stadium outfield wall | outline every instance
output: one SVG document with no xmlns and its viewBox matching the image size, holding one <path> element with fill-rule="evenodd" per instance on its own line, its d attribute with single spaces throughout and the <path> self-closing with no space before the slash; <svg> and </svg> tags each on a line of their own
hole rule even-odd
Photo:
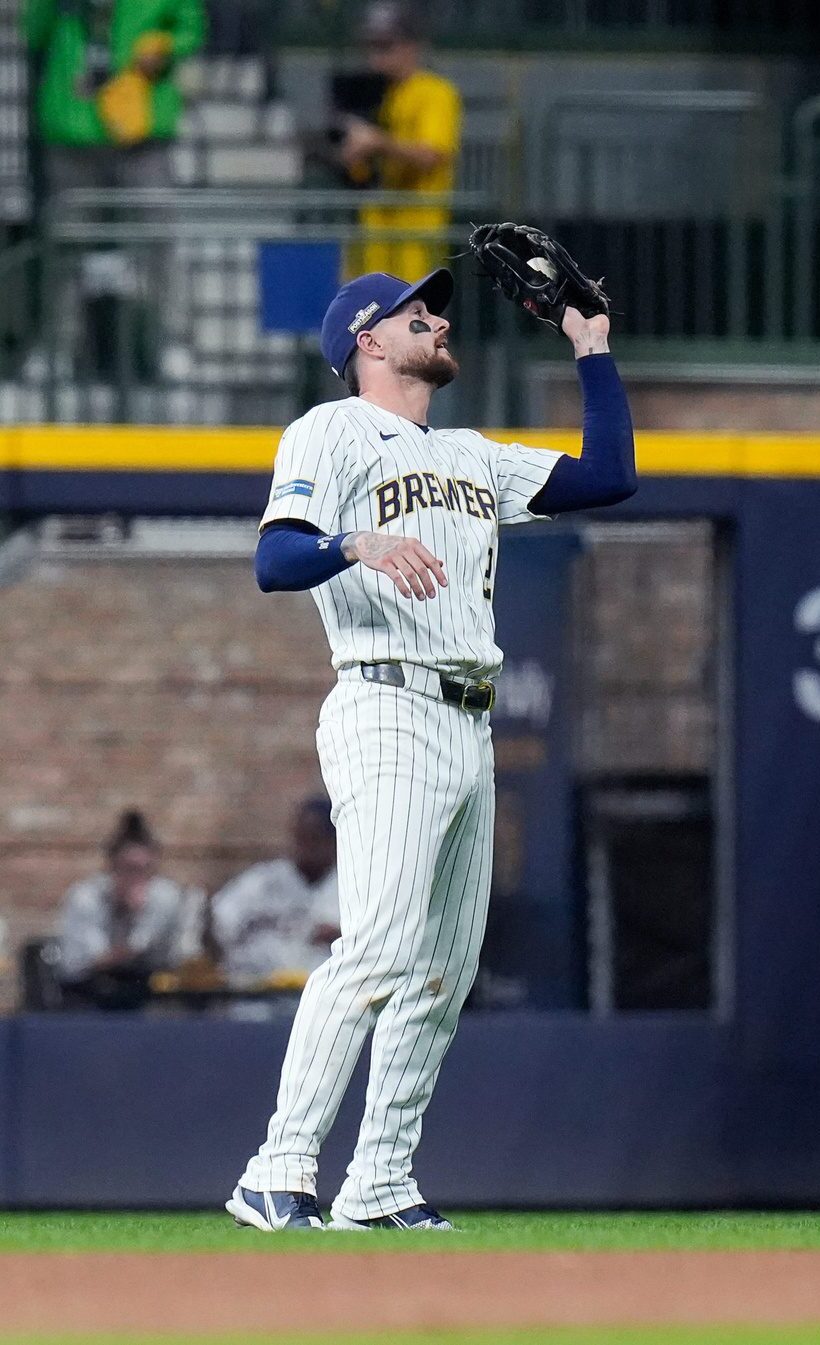
<svg viewBox="0 0 820 1345">
<path fill-rule="evenodd" d="M 226 429 L 119 426 L 48 426 L 0 427 L 0 511 L 23 520 L 47 513 L 118 511 L 134 514 L 260 515 L 264 506 L 281 429 L 232 428 Z M 702 510 L 708 514 L 729 506 L 726 486 L 773 477 L 792 481 L 820 479 L 820 437 L 806 434 L 690 433 L 668 431 L 637 434 L 641 489 L 628 513 L 639 515 L 660 506 L 662 512 L 678 512 L 679 501 L 693 499 L 692 484 L 702 480 Z M 489 437 L 551 447 L 578 454 L 580 433 L 547 429 L 541 430 L 485 430 Z M 677 483 L 659 499 L 654 482 Z"/>
<path fill-rule="evenodd" d="M 820 1147 L 816 1142 L 820 1089 L 820 825 L 820 437 L 664 434 L 639 435 L 641 483 L 636 497 L 606 515 L 615 519 L 706 517 L 714 520 L 729 551 L 729 681 L 724 709 L 725 786 L 729 797 L 722 903 L 730 933 L 725 974 L 731 989 L 717 1014 L 619 1014 L 606 1020 L 568 1012 L 475 1014 L 465 1017 L 426 1120 L 418 1167 L 429 1198 L 451 1205 L 599 1205 L 820 1204 Z M 268 1115 L 285 1038 L 285 1025 L 122 1016 L 27 1015 L 0 1023 L 0 1202 L 9 1205 L 211 1205 L 223 1198 Z M 277 438 L 270 430 L 180 430 L 24 427 L 0 432 L 0 510 L 22 521 L 50 512 L 256 515 L 264 505 Z M 354 1130 L 359 1093 L 348 1098 L 327 1154 L 324 1195 L 339 1177 Z M 503 434 L 577 450 L 578 434 Z"/>
</svg>

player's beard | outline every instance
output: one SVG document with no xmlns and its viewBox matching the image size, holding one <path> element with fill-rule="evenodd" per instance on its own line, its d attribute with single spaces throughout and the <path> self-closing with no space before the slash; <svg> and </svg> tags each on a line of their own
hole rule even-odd
<svg viewBox="0 0 820 1345">
<path fill-rule="evenodd" d="M 442 388 L 450 383 L 458 374 L 459 366 L 456 360 L 443 346 L 431 352 L 420 349 L 408 352 L 395 367 L 395 372 L 401 376 L 416 379 L 430 385 L 434 388 Z"/>
</svg>

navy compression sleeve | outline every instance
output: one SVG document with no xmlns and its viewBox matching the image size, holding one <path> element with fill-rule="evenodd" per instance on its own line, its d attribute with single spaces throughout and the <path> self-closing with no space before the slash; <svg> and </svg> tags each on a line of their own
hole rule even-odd
<svg viewBox="0 0 820 1345">
<path fill-rule="evenodd" d="M 341 546 L 344 534 L 328 536 L 318 531 L 311 525 L 295 521 L 283 521 L 267 527 L 260 537 L 255 556 L 255 572 L 258 585 L 263 592 L 305 590 L 321 584 L 355 563 L 347 560 L 342 553 Z"/>
<path fill-rule="evenodd" d="M 583 439 L 580 459 L 564 456 L 557 462 L 547 482 L 529 504 L 531 513 L 548 515 L 616 503 L 630 497 L 637 489 L 634 452 L 633 428 L 627 398 L 611 354 L 592 354 L 579 359 L 576 366 L 581 388 L 583 404 Z"/>
</svg>

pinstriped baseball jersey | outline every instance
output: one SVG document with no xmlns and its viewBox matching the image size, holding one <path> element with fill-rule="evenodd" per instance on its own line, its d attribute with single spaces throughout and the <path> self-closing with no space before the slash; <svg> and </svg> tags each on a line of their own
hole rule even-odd
<svg viewBox="0 0 820 1345">
<path fill-rule="evenodd" d="M 407 601 L 388 577 L 359 563 L 312 590 L 330 643 L 334 668 L 360 662 L 406 661 L 460 676 L 492 676 L 501 669 L 502 654 L 495 641 L 492 595 L 499 524 L 524 522 L 533 518 L 527 504 L 546 482 L 561 453 L 493 442 L 474 430 L 425 428 L 358 397 L 319 405 L 287 428 L 277 454 L 270 499 L 260 527 L 279 519 L 303 519 L 330 535 L 364 530 L 416 537 L 443 562 L 449 584 L 430 602 Z"/>
</svg>

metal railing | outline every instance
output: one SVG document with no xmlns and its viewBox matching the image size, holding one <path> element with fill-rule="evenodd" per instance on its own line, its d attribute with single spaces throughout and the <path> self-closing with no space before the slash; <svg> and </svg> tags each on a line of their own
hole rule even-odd
<svg viewBox="0 0 820 1345">
<path fill-rule="evenodd" d="M 556 137 L 564 147 L 534 179 L 521 182 L 518 203 L 501 188 L 455 194 L 450 223 L 436 241 L 437 257 L 453 257 L 459 285 L 452 313 L 463 375 L 443 396 L 442 414 L 474 423 L 526 423 L 532 390 L 529 372 L 534 360 L 560 356 L 560 347 L 541 343 L 531 318 L 490 297 L 490 286 L 463 255 L 471 221 L 517 214 L 555 232 L 587 271 L 606 275 L 619 339 L 632 338 L 638 358 L 685 361 L 687 347 L 703 365 L 736 364 L 820 366 L 820 293 L 816 263 L 820 233 L 820 97 L 799 108 L 791 139 L 791 172 L 785 172 L 777 138 L 768 135 L 765 173 L 755 174 L 755 130 L 737 117 L 756 112 L 750 99 L 711 94 L 662 112 L 651 90 L 635 99 L 644 118 L 704 117 L 704 127 L 726 126 L 726 160 L 719 166 L 732 190 L 697 194 L 698 164 L 691 165 L 689 186 L 681 158 L 677 196 L 664 159 L 646 149 L 642 169 L 618 195 L 612 190 L 626 156 L 639 153 L 629 97 L 621 100 L 627 113 L 613 120 L 607 144 L 587 161 L 599 107 L 611 110 L 611 99 L 586 100 L 592 120 L 573 122 L 578 100 L 561 101 L 574 133 Z M 420 205 L 416 196 L 323 190 L 198 188 L 183 190 L 67 193 L 55 204 L 40 242 L 0 255 L 0 275 L 15 319 L 0 348 L 0 419 L 124 420 L 205 423 L 282 423 L 310 402 L 339 392 L 338 384 L 322 366 L 316 337 L 262 332 L 259 318 L 258 248 L 264 240 L 337 241 L 347 256 L 379 235 L 362 231 L 362 205 Z M 85 285 L 108 348 L 96 350 L 64 295 Z M 110 302 L 105 296 L 115 272 L 122 301 Z M 32 297 L 30 281 L 35 271 L 40 281 Z"/>
<path fill-rule="evenodd" d="M 318 354 L 318 335 L 263 330 L 260 322 L 259 247 L 264 242 L 335 243 L 353 266 L 365 245 L 416 241 L 429 250 L 431 267 L 464 250 L 470 220 L 498 216 L 500 204 L 476 193 L 460 193 L 450 200 L 452 224 L 438 232 L 363 228 L 361 205 L 398 207 L 440 205 L 442 200 L 414 195 L 347 192 L 238 189 L 154 190 L 105 192 L 76 190 L 64 193 L 49 214 L 39 251 L 43 300 L 38 356 L 32 376 L 30 354 L 16 370 L 25 385 L 36 381 L 44 419 L 277 424 L 292 418 L 309 402 L 341 390 Z M 454 398 L 454 413 L 473 405 L 496 418 L 505 412 L 483 367 L 482 336 L 486 334 L 481 299 L 490 286 L 466 260 L 453 262 L 461 278 L 454 313 L 463 338 L 465 375 Z M 89 331 L 88 309 L 98 329 Z"/>
<path fill-rule="evenodd" d="M 758 334 L 749 296 L 751 264 L 762 230 L 781 220 L 781 207 L 773 208 L 772 193 L 780 190 L 780 127 L 760 97 L 745 89 L 689 90 L 633 89 L 563 94 L 549 101 L 539 116 L 531 116 L 527 129 L 527 212 L 549 201 L 549 225 L 586 266 L 604 273 L 624 315 L 626 332 L 635 336 L 692 336 L 745 339 Z M 768 314 L 771 338 L 780 339 L 789 334 L 771 310 Z M 786 265 L 783 249 L 773 259 L 775 266 Z"/>
</svg>

